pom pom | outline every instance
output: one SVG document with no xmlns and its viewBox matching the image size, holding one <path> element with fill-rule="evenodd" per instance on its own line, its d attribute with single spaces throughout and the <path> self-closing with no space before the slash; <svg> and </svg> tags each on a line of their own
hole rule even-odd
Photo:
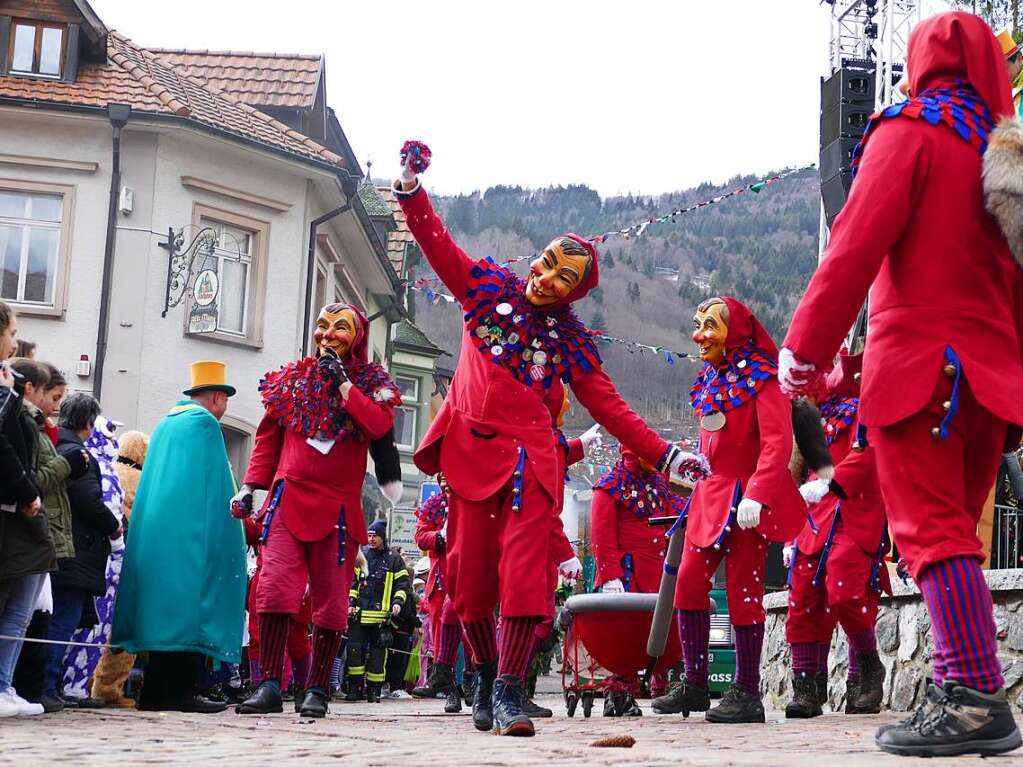
<svg viewBox="0 0 1023 767">
<path fill-rule="evenodd" d="M 429 166 L 432 156 L 431 150 L 425 143 L 414 140 L 408 140 L 404 144 L 401 150 L 400 158 L 403 168 L 407 164 L 414 173 L 419 174 L 423 173 Z"/>
</svg>

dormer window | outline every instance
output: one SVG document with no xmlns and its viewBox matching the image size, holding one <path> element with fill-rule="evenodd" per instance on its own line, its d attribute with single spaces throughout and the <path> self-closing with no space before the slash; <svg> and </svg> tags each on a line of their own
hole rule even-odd
<svg viewBox="0 0 1023 767">
<path fill-rule="evenodd" d="M 64 52 L 65 26 L 43 22 L 16 20 L 11 23 L 9 59 L 9 72 L 13 74 L 60 78 Z"/>
</svg>

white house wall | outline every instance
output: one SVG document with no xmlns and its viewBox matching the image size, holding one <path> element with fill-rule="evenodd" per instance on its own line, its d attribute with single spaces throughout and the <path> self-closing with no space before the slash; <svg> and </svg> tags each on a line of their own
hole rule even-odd
<svg viewBox="0 0 1023 767">
<path fill-rule="evenodd" d="M 152 127 L 136 121 L 127 125 L 122 138 L 122 184 L 134 190 L 134 209 L 130 216 L 119 215 L 107 354 L 102 393 L 104 412 L 132 427 L 150 431 L 188 384 L 190 362 L 202 359 L 222 359 L 238 392 L 228 413 L 252 429 L 262 415 L 256 387 L 261 374 L 295 357 L 304 318 L 304 278 L 309 220 L 340 203 L 313 199 L 310 175 L 316 173 L 294 163 L 179 127 Z M 94 362 L 110 176 L 111 128 L 105 119 L 5 110 L 0 115 L 0 153 L 99 163 L 99 171 L 91 173 L 0 164 L 0 178 L 71 184 L 76 188 L 67 307 L 64 319 L 21 316 L 21 336 L 38 343 L 37 356 L 69 372 L 71 387 L 92 390 L 92 380 L 74 376 L 75 362 L 85 353 Z M 184 335 L 184 304 L 170 310 L 162 319 L 168 252 L 157 245 L 167 237 L 133 229 L 165 233 L 169 225 L 177 229 L 191 223 L 196 202 L 269 223 L 268 264 L 261 350 Z M 284 212 L 182 185 L 181 176 L 192 176 L 238 190 L 291 204 Z M 386 349 L 386 323 L 381 319 L 374 323 L 370 341 L 379 355 Z M 363 274 L 368 266 L 357 263 L 351 274 Z M 366 289 L 371 314 L 379 308 Z M 359 259 L 374 258 L 366 247 Z"/>
</svg>

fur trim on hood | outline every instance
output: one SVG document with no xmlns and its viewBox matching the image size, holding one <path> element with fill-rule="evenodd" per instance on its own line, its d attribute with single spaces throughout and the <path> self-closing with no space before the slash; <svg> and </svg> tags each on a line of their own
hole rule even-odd
<svg viewBox="0 0 1023 767">
<path fill-rule="evenodd" d="M 986 208 L 997 220 L 1017 262 L 1023 267 L 1023 126 L 1017 116 L 1011 116 L 1002 120 L 990 137 L 989 145 L 983 160 L 983 177 Z"/>
</svg>

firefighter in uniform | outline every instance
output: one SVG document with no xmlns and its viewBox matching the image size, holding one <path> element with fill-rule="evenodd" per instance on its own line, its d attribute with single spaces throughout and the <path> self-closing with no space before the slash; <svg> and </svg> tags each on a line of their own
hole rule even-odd
<svg viewBox="0 0 1023 767">
<path fill-rule="evenodd" d="M 381 688 L 385 678 L 385 662 L 392 617 L 399 616 L 410 587 L 407 570 L 400 556 L 389 551 L 386 544 L 386 521 L 378 520 L 370 525 L 368 531 L 369 543 L 363 550 L 367 565 L 357 567 L 350 595 L 350 625 L 348 651 L 348 663 L 349 691 L 345 699 L 350 702 L 362 699 L 365 681 L 365 698 L 372 703 L 379 702 Z"/>
</svg>

